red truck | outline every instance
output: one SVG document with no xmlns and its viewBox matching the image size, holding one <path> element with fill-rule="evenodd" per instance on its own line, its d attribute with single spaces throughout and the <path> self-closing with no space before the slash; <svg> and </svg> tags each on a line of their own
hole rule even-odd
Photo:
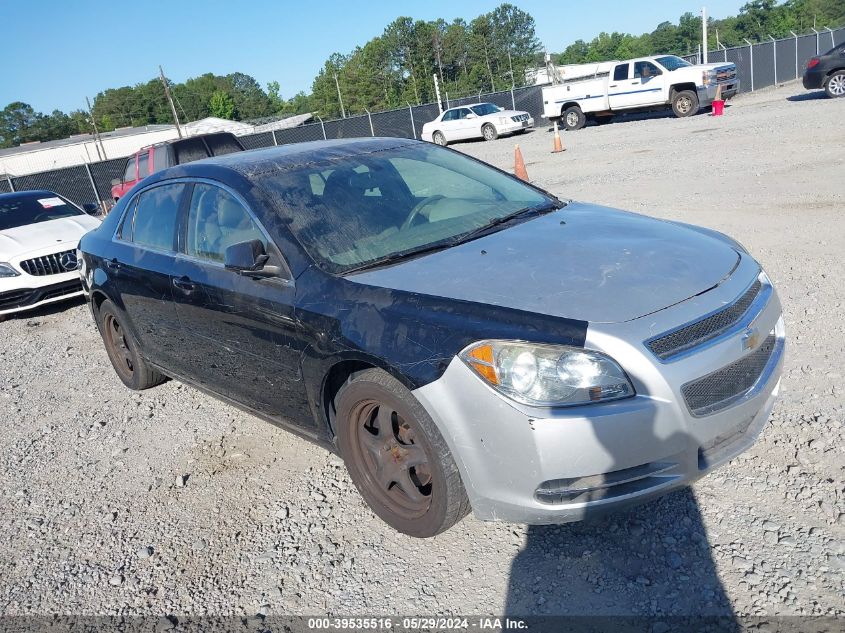
<svg viewBox="0 0 845 633">
<path fill-rule="evenodd" d="M 169 167 L 213 156 L 217 156 L 245 150 L 239 139 L 230 132 L 222 132 L 195 136 L 159 143 L 142 148 L 127 159 L 122 178 L 112 180 L 112 197 L 115 202 L 146 176 Z"/>
</svg>

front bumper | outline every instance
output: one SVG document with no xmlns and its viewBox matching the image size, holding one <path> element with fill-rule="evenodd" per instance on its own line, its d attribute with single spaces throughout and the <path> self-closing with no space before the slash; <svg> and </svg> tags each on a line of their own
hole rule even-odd
<svg viewBox="0 0 845 633">
<path fill-rule="evenodd" d="M 823 88 L 826 78 L 826 72 L 814 70 L 806 70 L 802 78 L 802 82 L 805 89 L 811 90 Z"/>
<path fill-rule="evenodd" d="M 512 121 L 506 124 L 500 124 L 496 125 L 497 131 L 500 134 L 512 134 L 519 131 L 533 128 L 535 124 L 533 117 L 529 117 L 526 121 L 514 122 Z"/>
<path fill-rule="evenodd" d="M 717 88 L 717 84 L 708 84 L 705 86 L 699 86 L 697 90 L 700 104 L 706 106 L 711 104 L 716 98 Z M 736 78 L 729 81 L 722 83 L 721 98 L 724 100 L 728 100 L 735 96 L 739 91 L 740 85 L 740 79 Z"/>
<path fill-rule="evenodd" d="M 19 288 L 0 292 L 0 315 L 6 315 L 37 308 L 41 306 L 83 295 L 83 289 L 77 274 L 73 274 L 70 279 L 34 288 Z"/>
<path fill-rule="evenodd" d="M 434 419 L 454 455 L 477 518 L 536 524 L 577 521 L 629 504 L 639 503 L 691 483 L 749 447 L 765 425 L 777 396 L 784 352 L 784 338 L 780 304 L 774 291 L 762 310 L 743 318 L 762 332 L 774 331 L 778 342 L 757 382 L 744 397 L 722 411 L 702 417 L 692 415 L 680 391 L 682 385 L 742 358 L 741 333 L 708 343 L 698 350 L 670 363 L 661 362 L 646 349 L 642 342 L 676 324 L 690 321 L 707 312 L 706 306 L 723 305 L 741 294 L 741 285 L 734 277 L 708 293 L 645 318 L 626 323 L 590 325 L 586 346 L 612 355 L 628 372 L 638 394 L 634 398 L 603 404 L 569 408 L 538 408 L 521 405 L 506 399 L 476 377 L 459 359 L 453 359 L 442 378 L 413 392 Z"/>
</svg>

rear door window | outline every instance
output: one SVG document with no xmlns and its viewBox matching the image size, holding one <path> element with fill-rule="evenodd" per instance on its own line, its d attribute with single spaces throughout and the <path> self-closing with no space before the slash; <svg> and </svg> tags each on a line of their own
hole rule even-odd
<svg viewBox="0 0 845 633">
<path fill-rule="evenodd" d="M 628 80 L 629 64 L 620 64 L 615 67 L 613 79 L 615 81 Z"/>
<path fill-rule="evenodd" d="M 153 149 L 153 164 L 151 172 L 159 171 L 169 166 L 168 159 L 168 150 L 167 146 L 160 146 Z"/>
<path fill-rule="evenodd" d="M 171 251 L 175 250 L 176 227 L 179 207 L 185 188 L 183 183 L 158 186 L 148 190 L 140 194 L 135 209 L 131 236 L 130 240 L 139 245 L 165 251 Z M 126 238 L 126 226 L 121 234 Z"/>
</svg>

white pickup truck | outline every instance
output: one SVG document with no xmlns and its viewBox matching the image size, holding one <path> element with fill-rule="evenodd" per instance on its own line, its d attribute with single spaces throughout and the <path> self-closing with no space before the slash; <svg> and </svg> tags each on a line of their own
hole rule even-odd
<svg viewBox="0 0 845 633">
<path fill-rule="evenodd" d="M 710 105 L 716 97 L 717 87 L 721 84 L 721 98 L 728 99 L 735 95 L 740 87 L 734 63 L 721 63 L 694 65 L 677 56 L 665 55 L 579 66 L 568 70 L 556 84 L 543 89 L 544 116 L 550 120 L 559 120 L 566 130 L 575 130 L 583 128 L 589 118 L 601 123 L 609 122 L 616 113 L 672 108 L 677 117 L 686 117 L 697 113 L 701 107 Z"/>
</svg>

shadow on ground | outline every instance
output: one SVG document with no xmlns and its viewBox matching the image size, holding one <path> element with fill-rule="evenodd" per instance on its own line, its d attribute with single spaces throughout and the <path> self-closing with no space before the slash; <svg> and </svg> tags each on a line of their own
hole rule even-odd
<svg viewBox="0 0 845 633">
<path fill-rule="evenodd" d="M 799 102 L 819 100 L 821 99 L 825 99 L 828 97 L 824 91 L 814 91 L 795 95 L 788 96 L 785 100 L 792 102 Z"/>
</svg>

